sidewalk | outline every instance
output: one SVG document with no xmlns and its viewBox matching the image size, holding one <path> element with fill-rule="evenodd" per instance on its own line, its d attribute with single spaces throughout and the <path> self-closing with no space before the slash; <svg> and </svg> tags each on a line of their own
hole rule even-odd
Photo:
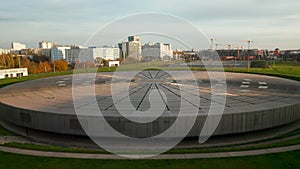
<svg viewBox="0 0 300 169">
<path fill-rule="evenodd" d="M 272 148 L 257 150 L 244 151 L 228 152 L 211 153 L 191 154 L 164 154 L 156 156 L 149 158 L 150 159 L 185 159 L 206 158 L 210 158 L 231 157 L 236 157 L 254 155 L 259 155 L 277 153 L 291 151 L 296 150 L 300 150 L 300 145 L 294 145 L 292 146 L 280 147 L 276 148 Z M 129 159 L 127 158 L 118 156 L 111 154 L 94 154 L 76 153 L 54 152 L 43 151 L 29 150 L 14 148 L 12 148 L 0 146 L 0 151 L 5 152 L 24 155 L 40 156 L 47 157 L 54 157 L 71 158 L 92 159 Z"/>
</svg>

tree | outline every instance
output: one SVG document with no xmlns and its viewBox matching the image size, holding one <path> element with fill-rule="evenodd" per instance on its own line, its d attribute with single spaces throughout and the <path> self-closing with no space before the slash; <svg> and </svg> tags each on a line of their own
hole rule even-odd
<svg viewBox="0 0 300 169">
<path fill-rule="evenodd" d="M 103 65 L 107 65 L 108 63 L 108 61 L 104 59 L 102 59 L 102 63 Z"/>
<path fill-rule="evenodd" d="M 36 63 L 34 62 L 30 62 L 30 64 L 28 68 L 28 73 L 30 74 L 34 74 L 38 73 L 38 67 Z"/>
<path fill-rule="evenodd" d="M 22 57 L 21 60 L 21 67 L 25 68 L 29 68 L 31 63 L 29 59 L 26 57 Z"/>
<path fill-rule="evenodd" d="M 15 66 L 14 58 L 12 54 L 9 54 L 7 58 L 7 64 L 8 68 L 14 68 Z"/>
<path fill-rule="evenodd" d="M 41 73 L 51 72 L 51 67 L 48 62 L 41 62 L 39 63 L 38 72 Z"/>
<path fill-rule="evenodd" d="M 4 54 L 1 54 L 0 57 L 0 62 L 1 68 L 6 68 L 7 64 L 6 60 L 8 60 L 6 58 L 8 57 Z"/>
<path fill-rule="evenodd" d="M 103 60 L 101 57 L 97 57 L 94 62 L 95 62 L 96 65 L 101 65 L 101 64 Z"/>
<path fill-rule="evenodd" d="M 15 65 L 14 63 L 14 68 L 20 68 L 21 66 L 21 56 L 17 55 L 15 55 L 14 57 L 14 61 Z"/>
<path fill-rule="evenodd" d="M 39 56 L 36 54 L 34 54 L 33 57 L 33 61 L 37 63 L 48 61 L 49 61 L 49 58 L 43 55 Z"/>
<path fill-rule="evenodd" d="M 63 60 L 58 60 L 56 61 L 55 62 L 55 70 L 58 71 L 67 71 L 68 69 L 68 65 L 67 61 Z"/>
</svg>

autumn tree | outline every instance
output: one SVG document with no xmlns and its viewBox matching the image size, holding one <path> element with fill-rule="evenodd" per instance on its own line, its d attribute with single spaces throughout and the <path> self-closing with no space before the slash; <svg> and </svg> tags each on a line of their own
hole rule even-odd
<svg viewBox="0 0 300 169">
<path fill-rule="evenodd" d="M 67 61 L 63 60 L 59 60 L 55 61 L 55 65 L 54 63 L 55 67 L 55 70 L 58 71 L 67 71 L 68 69 L 68 65 Z"/>
<path fill-rule="evenodd" d="M 108 61 L 104 59 L 103 58 L 102 63 L 103 65 L 107 65 L 108 63 Z"/>
<path fill-rule="evenodd" d="M 6 68 L 7 64 L 6 60 L 7 56 L 5 54 L 1 54 L 0 57 L 0 62 L 1 68 Z"/>
<path fill-rule="evenodd" d="M 14 63 L 14 68 L 20 68 L 21 66 L 21 56 L 16 55 L 13 57 L 14 61 L 15 65 Z"/>
<path fill-rule="evenodd" d="M 28 73 L 30 74 L 34 74 L 38 73 L 38 67 L 36 63 L 34 62 L 30 62 L 30 64 L 28 68 Z"/>
<path fill-rule="evenodd" d="M 21 60 L 21 67 L 25 68 L 29 68 L 31 63 L 31 61 L 26 57 L 22 57 Z"/>
<path fill-rule="evenodd" d="M 38 72 L 41 73 L 51 72 L 51 67 L 48 62 L 40 62 L 38 68 Z"/>
<path fill-rule="evenodd" d="M 7 64 L 8 68 L 14 68 L 15 67 L 14 56 L 11 54 L 10 53 L 7 57 Z"/>
</svg>

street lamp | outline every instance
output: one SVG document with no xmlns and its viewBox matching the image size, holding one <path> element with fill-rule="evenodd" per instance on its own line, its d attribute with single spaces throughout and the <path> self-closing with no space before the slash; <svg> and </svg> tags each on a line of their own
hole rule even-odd
<svg viewBox="0 0 300 169">
<path fill-rule="evenodd" d="M 250 47 L 252 42 L 253 44 L 253 41 L 249 40 L 247 41 L 248 45 L 248 51 L 247 64 L 247 70 L 249 73 L 250 65 Z"/>
<path fill-rule="evenodd" d="M 52 56 L 52 59 L 54 66 L 53 65 L 54 75 L 56 73 L 55 66 L 56 68 L 55 63 L 54 56 Z"/>
<path fill-rule="evenodd" d="M 54 63 L 54 75 L 56 73 L 56 69 L 55 60 Z"/>
<path fill-rule="evenodd" d="M 211 50 L 213 50 L 214 40 L 213 38 L 210 39 L 211 43 L 211 48 L 210 46 Z"/>
<path fill-rule="evenodd" d="M 238 56 L 239 59 L 240 57 L 240 46 L 238 44 L 237 49 L 237 57 L 234 58 L 236 59 L 235 60 L 235 68 L 237 68 L 237 58 Z"/>
</svg>

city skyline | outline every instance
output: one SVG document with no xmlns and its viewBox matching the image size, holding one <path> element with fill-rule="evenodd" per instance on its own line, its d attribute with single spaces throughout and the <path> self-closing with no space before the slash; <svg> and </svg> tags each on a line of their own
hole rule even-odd
<svg viewBox="0 0 300 169">
<path fill-rule="evenodd" d="M 34 0 L 26 1 L 21 0 L 2 3 L 0 10 L 0 22 L 2 35 L 0 41 L 0 48 L 10 48 L 11 42 L 19 42 L 24 43 L 30 48 L 34 48 L 38 46 L 38 42 L 42 41 L 57 42 L 61 44 L 68 44 L 83 45 L 92 34 L 101 27 L 114 20 L 127 15 L 131 15 L 135 13 L 150 12 L 160 12 L 178 16 L 185 19 L 194 25 L 208 37 L 216 39 L 216 43 L 238 45 L 247 45 L 239 41 L 249 39 L 254 41 L 253 48 L 268 49 L 299 49 L 300 36 L 299 23 L 300 15 L 297 8 L 300 4 L 300 2 L 295 0 L 288 0 L 295 5 L 291 6 L 285 1 L 268 1 L 249 0 L 238 2 L 230 0 L 223 3 L 219 0 L 214 0 L 209 2 L 187 1 L 177 1 L 173 3 L 156 1 L 154 2 L 143 2 L 132 0 L 124 2 L 112 3 L 108 1 L 87 1 L 83 2 L 77 1 L 63 1 L 59 0 L 43 2 Z"/>
</svg>

